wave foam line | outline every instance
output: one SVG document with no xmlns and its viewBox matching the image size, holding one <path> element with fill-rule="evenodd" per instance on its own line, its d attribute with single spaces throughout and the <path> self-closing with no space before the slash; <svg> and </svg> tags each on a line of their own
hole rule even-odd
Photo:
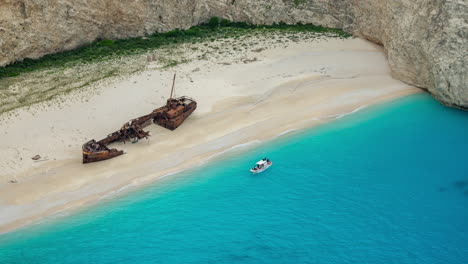
<svg viewBox="0 0 468 264">
<path fill-rule="evenodd" d="M 255 140 L 236 145 L 233 146 L 220 152 L 214 154 L 210 156 L 204 161 L 201 163 L 204 164 L 213 158 L 228 152 L 236 149 L 246 147 L 250 145 L 261 143 L 261 141 L 259 140 Z"/>
<path fill-rule="evenodd" d="M 315 118 L 319 120 L 329 119 L 333 118 L 334 120 L 339 119 L 341 118 L 349 115 L 359 111 L 368 107 L 368 105 L 364 105 L 362 106 L 357 108 L 352 111 L 345 113 L 331 115 Z"/>
<path fill-rule="evenodd" d="M 289 129 L 291 130 L 287 130 L 277 135 L 277 137 L 279 137 L 283 135 L 297 131 L 299 129 Z"/>
</svg>

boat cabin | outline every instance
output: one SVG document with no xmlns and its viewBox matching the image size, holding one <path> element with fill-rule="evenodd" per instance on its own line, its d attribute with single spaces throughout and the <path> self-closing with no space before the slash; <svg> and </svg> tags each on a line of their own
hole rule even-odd
<svg viewBox="0 0 468 264">
<path fill-rule="evenodd" d="M 267 161 L 266 160 L 262 160 L 256 163 L 256 168 L 263 168 L 267 163 Z"/>
</svg>

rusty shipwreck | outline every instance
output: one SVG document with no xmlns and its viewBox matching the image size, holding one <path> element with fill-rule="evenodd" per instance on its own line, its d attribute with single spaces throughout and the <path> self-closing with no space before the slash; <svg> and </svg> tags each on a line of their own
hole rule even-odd
<svg viewBox="0 0 468 264">
<path fill-rule="evenodd" d="M 110 134 L 105 138 L 99 141 L 93 140 L 95 139 L 89 141 L 82 146 L 83 160 L 83 164 L 110 159 L 124 154 L 125 151 L 109 148 L 108 145 L 115 142 L 124 142 L 129 141 L 136 142 L 141 139 L 150 137 L 149 132 L 142 130 L 152 123 L 159 125 L 168 129 L 173 130 L 180 126 L 184 121 L 197 107 L 197 103 L 194 99 L 184 96 L 173 99 L 176 74 L 174 77 L 170 96 L 165 105 L 152 111 L 151 113 L 131 120 L 126 123 L 117 131 Z"/>
</svg>

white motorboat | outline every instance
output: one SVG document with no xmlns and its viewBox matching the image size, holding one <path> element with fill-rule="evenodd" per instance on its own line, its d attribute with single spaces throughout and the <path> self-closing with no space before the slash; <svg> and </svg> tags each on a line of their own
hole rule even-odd
<svg viewBox="0 0 468 264">
<path fill-rule="evenodd" d="M 272 165 L 272 161 L 266 158 L 263 159 L 257 162 L 255 167 L 250 170 L 253 173 L 259 173 L 264 171 Z"/>
</svg>

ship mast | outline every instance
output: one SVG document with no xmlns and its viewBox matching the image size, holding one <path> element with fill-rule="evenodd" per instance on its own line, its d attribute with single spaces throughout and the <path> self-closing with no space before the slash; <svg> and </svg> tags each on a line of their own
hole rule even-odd
<svg viewBox="0 0 468 264">
<path fill-rule="evenodd" d="M 170 99 L 172 99 L 173 94 L 174 90 L 176 75 L 176 74 L 175 72 L 173 79 L 173 83 L 171 91 Z"/>
</svg>

